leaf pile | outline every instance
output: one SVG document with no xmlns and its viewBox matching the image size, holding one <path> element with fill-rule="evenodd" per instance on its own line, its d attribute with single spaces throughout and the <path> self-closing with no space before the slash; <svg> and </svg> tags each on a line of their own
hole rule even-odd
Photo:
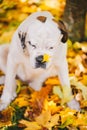
<svg viewBox="0 0 87 130">
<path fill-rule="evenodd" d="M 0 113 L 0 130 L 72 130 L 78 130 L 78 129 L 82 130 L 86 130 L 87 128 L 87 47 L 86 43 L 79 43 L 77 42 L 73 44 L 69 41 L 68 42 L 68 53 L 67 58 L 69 66 L 69 74 L 73 95 L 79 102 L 80 103 L 81 111 L 72 110 L 66 106 L 67 99 L 64 99 L 64 94 L 59 81 L 57 77 L 52 77 L 46 80 L 42 88 L 39 92 L 37 92 L 32 89 L 26 84 L 22 82 L 19 80 L 17 80 L 17 92 L 18 96 L 17 97 L 6 109 L 1 112 Z M 4 86 L 3 86 L 4 85 L 0 86 L 0 95 Z M 65 94 L 68 92 L 67 88 L 66 86 Z M 1 71 L 0 73 L 1 77 L 3 74 Z"/>
</svg>

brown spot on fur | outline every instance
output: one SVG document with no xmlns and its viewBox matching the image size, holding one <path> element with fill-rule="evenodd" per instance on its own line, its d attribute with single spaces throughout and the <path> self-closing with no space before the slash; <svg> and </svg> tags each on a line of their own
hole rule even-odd
<svg viewBox="0 0 87 130">
<path fill-rule="evenodd" d="M 38 16 L 37 19 L 42 22 L 45 23 L 45 22 L 47 18 L 44 16 Z"/>
</svg>

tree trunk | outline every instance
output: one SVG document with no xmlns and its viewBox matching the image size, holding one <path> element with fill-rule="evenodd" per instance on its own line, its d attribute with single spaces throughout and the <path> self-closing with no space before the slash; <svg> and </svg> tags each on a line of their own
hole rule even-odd
<svg viewBox="0 0 87 130">
<path fill-rule="evenodd" d="M 73 42 L 77 41 L 81 41 L 84 40 L 85 36 L 85 20 L 86 16 L 87 4 L 87 0 L 66 0 L 66 5 L 63 17 L 63 19 L 67 28 L 69 37 Z"/>
</svg>

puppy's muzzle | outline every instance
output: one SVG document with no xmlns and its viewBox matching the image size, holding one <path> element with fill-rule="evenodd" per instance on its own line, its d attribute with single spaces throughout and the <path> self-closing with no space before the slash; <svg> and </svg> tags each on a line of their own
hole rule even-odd
<svg viewBox="0 0 87 130">
<path fill-rule="evenodd" d="M 43 60 L 44 56 L 42 55 L 38 55 L 40 56 L 36 57 L 36 63 L 35 67 L 38 68 L 44 68 L 45 70 L 46 66 L 46 61 L 43 62 Z"/>
</svg>

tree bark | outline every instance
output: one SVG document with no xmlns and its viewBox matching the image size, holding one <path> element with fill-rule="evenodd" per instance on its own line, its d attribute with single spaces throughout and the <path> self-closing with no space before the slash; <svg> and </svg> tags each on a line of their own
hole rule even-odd
<svg viewBox="0 0 87 130">
<path fill-rule="evenodd" d="M 87 7 L 87 0 L 66 0 L 66 5 L 63 17 L 63 21 L 64 21 L 67 28 L 69 37 L 73 42 L 78 41 L 83 41 L 85 38 L 85 22 Z"/>
</svg>

